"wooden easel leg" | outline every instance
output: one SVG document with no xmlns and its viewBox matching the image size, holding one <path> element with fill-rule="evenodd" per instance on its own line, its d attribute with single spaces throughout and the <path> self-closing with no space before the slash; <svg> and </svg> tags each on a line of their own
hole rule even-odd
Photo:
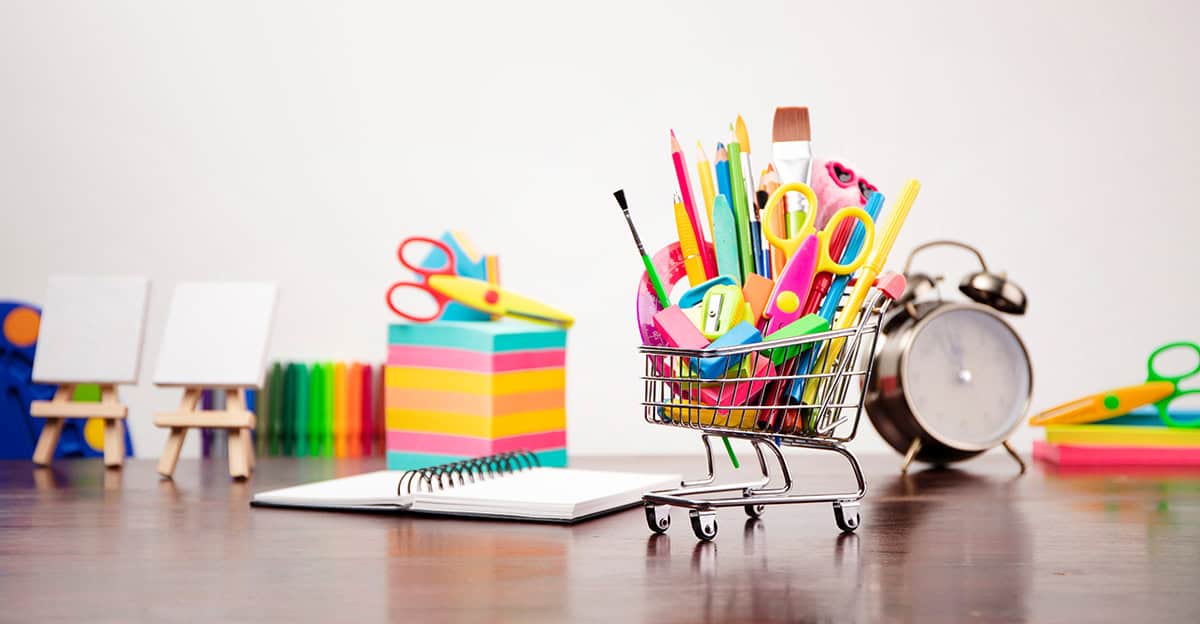
<svg viewBox="0 0 1200 624">
<path fill-rule="evenodd" d="M 66 419 L 58 418 L 48 418 L 45 423 L 38 439 L 33 456 L 34 465 L 45 466 L 50 465 L 61 436 Z"/>
<path fill-rule="evenodd" d="M 104 452 L 104 462 L 107 468 L 119 468 L 122 466 L 125 453 L 123 420 L 119 419 L 106 419 L 104 425 L 105 429 Z"/>
<path fill-rule="evenodd" d="M 229 430 L 228 451 L 230 475 L 236 479 L 249 478 L 248 455 L 247 444 L 249 436 L 249 430 L 245 428 L 235 428 Z"/>
<path fill-rule="evenodd" d="M 124 439 L 124 425 L 122 419 L 105 419 L 104 462 L 107 468 L 118 468 L 122 466 L 125 452 Z M 101 404 L 119 404 L 116 385 L 106 385 L 101 387 Z"/>
<path fill-rule="evenodd" d="M 188 428 L 184 427 L 172 427 L 157 469 L 158 473 L 164 477 L 171 478 L 179 457 L 185 438 Z"/>
</svg>

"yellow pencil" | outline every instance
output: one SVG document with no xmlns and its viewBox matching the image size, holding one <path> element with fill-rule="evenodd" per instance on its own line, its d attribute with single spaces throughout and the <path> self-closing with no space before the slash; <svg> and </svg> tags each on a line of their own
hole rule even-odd
<svg viewBox="0 0 1200 624">
<path fill-rule="evenodd" d="M 702 259 L 699 254 L 699 246 L 685 207 L 681 200 L 680 196 L 676 195 L 674 199 L 674 213 L 681 250 L 689 283 L 694 286 L 704 283 L 707 279 Z"/>
<path fill-rule="evenodd" d="M 713 233 L 713 204 L 715 196 L 714 185 L 713 172 L 706 154 L 700 141 L 696 143 L 700 154 L 697 165 L 702 193 L 706 208 L 709 227 L 709 232 Z"/>
</svg>

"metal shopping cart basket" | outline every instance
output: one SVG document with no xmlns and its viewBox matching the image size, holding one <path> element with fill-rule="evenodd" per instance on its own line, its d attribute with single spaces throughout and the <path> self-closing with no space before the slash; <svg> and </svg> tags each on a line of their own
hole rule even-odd
<svg viewBox="0 0 1200 624">
<path fill-rule="evenodd" d="M 790 339 L 708 351 L 646 346 L 638 349 L 645 357 L 643 406 L 647 423 L 700 431 L 707 458 L 707 477 L 682 483 L 678 489 L 648 493 L 643 498 L 647 522 L 652 531 L 663 534 L 670 526 L 669 506 L 688 508 L 694 534 L 701 540 L 711 540 L 717 533 L 716 508 L 742 506 L 749 516 L 757 518 L 772 504 L 832 502 L 837 526 L 844 532 L 853 532 L 860 524 L 858 506 L 866 491 L 859 460 L 843 445 L 856 435 L 863 404 L 861 390 L 853 400 L 846 399 L 852 385 L 863 386 L 871 373 L 880 321 L 892 298 L 877 288 L 872 289 L 854 327 L 808 335 Z M 791 471 L 781 449 L 782 445 L 835 452 L 848 461 L 858 485 L 855 491 L 814 494 L 794 491 Z M 745 439 L 753 445 L 762 477 L 752 482 L 716 484 L 711 436 Z M 768 456 L 778 463 L 780 476 L 773 486 L 768 468 Z"/>
</svg>

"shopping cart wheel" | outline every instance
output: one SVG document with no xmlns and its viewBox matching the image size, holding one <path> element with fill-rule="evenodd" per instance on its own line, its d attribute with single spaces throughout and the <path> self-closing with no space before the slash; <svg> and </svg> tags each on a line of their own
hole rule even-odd
<svg viewBox="0 0 1200 624">
<path fill-rule="evenodd" d="M 670 528 L 670 518 L 669 507 L 665 506 L 645 505 L 645 510 L 647 523 L 651 531 L 658 534 L 663 534 Z"/>
<path fill-rule="evenodd" d="M 703 511 L 693 510 L 689 513 L 693 530 L 697 538 L 703 541 L 709 541 L 713 539 L 717 533 L 718 528 L 715 511 Z"/>
<path fill-rule="evenodd" d="M 767 506 L 759 504 L 760 505 L 748 505 L 744 506 L 745 513 L 751 518 L 760 518 L 765 511 L 766 507 Z"/>
<path fill-rule="evenodd" d="M 856 503 L 844 503 L 834 502 L 833 506 L 836 524 L 842 532 L 847 533 L 854 532 L 860 525 L 860 516 L 858 510 L 859 505 Z"/>
</svg>

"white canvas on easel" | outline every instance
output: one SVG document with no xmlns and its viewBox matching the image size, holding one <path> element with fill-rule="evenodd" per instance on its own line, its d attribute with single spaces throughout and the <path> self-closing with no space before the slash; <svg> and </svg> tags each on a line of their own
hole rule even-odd
<svg viewBox="0 0 1200 624">
<path fill-rule="evenodd" d="M 59 385 L 52 401 L 33 401 L 30 415 L 48 419 L 37 442 L 33 460 L 39 465 L 47 465 L 52 458 L 66 418 L 88 417 L 103 418 L 105 423 L 104 463 L 111 467 L 120 467 L 125 453 L 123 423 L 128 409 L 117 400 L 116 385 L 137 383 L 143 341 L 149 282 L 146 277 L 51 276 L 42 313 L 32 377 L 35 382 Z M 88 383 L 100 384 L 102 400 L 98 403 L 73 403 L 71 397 L 75 386 Z"/>
<path fill-rule="evenodd" d="M 179 411 L 157 415 L 155 425 L 172 429 L 157 470 L 164 476 L 171 477 L 189 427 L 229 429 L 230 474 L 236 478 L 247 478 L 254 462 L 250 433 L 255 425 L 254 415 L 245 408 L 245 389 L 260 387 L 276 299 L 276 287 L 273 283 L 254 282 L 204 283 L 182 283 L 175 288 L 153 379 L 155 385 L 185 388 Z M 222 410 L 197 410 L 201 393 L 206 387 L 224 390 L 226 405 Z"/>
</svg>

